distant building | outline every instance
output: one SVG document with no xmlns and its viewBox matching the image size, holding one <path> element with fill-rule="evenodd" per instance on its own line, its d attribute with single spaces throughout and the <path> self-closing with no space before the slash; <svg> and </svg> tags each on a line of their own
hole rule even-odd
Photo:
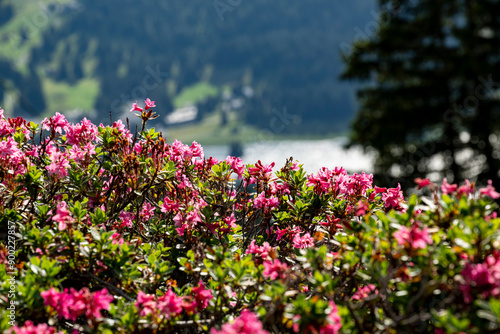
<svg viewBox="0 0 500 334">
<path fill-rule="evenodd" d="M 175 124 L 180 124 L 193 121 L 197 118 L 198 114 L 198 108 L 195 106 L 189 106 L 181 108 L 175 110 L 171 113 L 165 116 L 165 123 L 170 125 Z"/>
</svg>

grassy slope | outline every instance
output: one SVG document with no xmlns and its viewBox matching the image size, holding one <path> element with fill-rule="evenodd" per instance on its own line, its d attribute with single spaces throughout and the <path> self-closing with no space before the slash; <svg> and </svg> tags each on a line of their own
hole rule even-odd
<svg viewBox="0 0 500 334">
<path fill-rule="evenodd" d="M 197 84 L 184 88 L 174 99 L 174 107 L 179 108 L 190 104 L 199 102 L 209 97 L 214 97 L 218 95 L 219 90 L 217 87 L 213 86 L 208 83 L 204 82 L 198 82 Z"/>
<path fill-rule="evenodd" d="M 4 3 L 12 5 L 15 12 L 13 18 L 0 28 L 0 57 L 11 60 L 20 71 L 25 71 L 28 61 L 27 55 L 29 50 L 40 44 L 42 33 L 51 26 L 59 24 L 62 19 L 55 11 L 51 13 L 44 10 L 44 6 L 49 4 L 49 1 L 15 0 L 5 0 Z M 59 4 L 69 3 L 72 0 L 57 0 Z M 25 38 L 23 41 L 22 34 L 23 29 L 26 30 Z"/>
<path fill-rule="evenodd" d="M 95 79 L 86 78 L 79 81 L 74 85 L 69 85 L 65 83 L 56 82 L 47 78 L 43 78 L 43 87 L 44 93 L 47 98 L 47 116 L 51 116 L 56 112 L 63 112 L 68 110 L 79 109 L 86 111 L 92 110 L 94 102 L 98 95 L 99 91 L 99 82 Z"/>
<path fill-rule="evenodd" d="M 169 142 L 175 139 L 181 140 L 184 143 L 191 144 L 194 140 L 204 145 L 214 145 L 227 144 L 233 142 L 245 143 L 266 140 L 307 139 L 324 139 L 328 136 L 317 136 L 289 135 L 277 133 L 273 133 L 268 129 L 261 129 L 244 124 L 238 120 L 238 116 L 236 112 L 230 113 L 227 124 L 223 127 L 220 126 L 222 116 L 220 112 L 215 112 L 203 118 L 200 122 L 181 126 L 171 127 L 161 130 Z M 338 133 L 329 137 L 345 136 L 348 133 Z M 148 126 L 155 126 L 154 121 Z"/>
</svg>

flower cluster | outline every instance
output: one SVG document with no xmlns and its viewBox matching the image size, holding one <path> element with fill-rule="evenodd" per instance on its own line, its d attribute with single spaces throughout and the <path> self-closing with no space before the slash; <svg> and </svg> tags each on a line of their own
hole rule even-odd
<svg viewBox="0 0 500 334">
<path fill-rule="evenodd" d="M 38 324 L 36 327 L 29 319 L 22 327 L 14 326 L 10 328 L 9 333 L 10 334 L 63 334 L 63 332 L 62 331 L 56 332 L 56 328 L 49 326 L 46 324 Z"/>
<path fill-rule="evenodd" d="M 155 319 L 166 319 L 168 320 L 181 314 L 184 309 L 189 315 L 201 311 L 207 307 L 209 302 L 213 297 L 211 290 L 207 289 L 203 282 L 200 280 L 199 285 L 192 288 L 190 296 L 177 296 L 171 289 L 167 290 L 165 294 L 159 297 L 158 296 L 146 294 L 140 290 L 137 296 L 137 300 L 134 305 L 137 309 L 140 316 L 143 317 L 150 315 Z"/>
<path fill-rule="evenodd" d="M 254 200 L 253 198 L 253 206 L 258 209 L 272 209 L 278 207 L 280 202 L 276 197 L 272 196 L 268 198 L 266 198 L 265 193 L 263 190 Z"/>
<path fill-rule="evenodd" d="M 147 98 L 142 106 L 135 102 L 131 111 L 142 120 L 142 128 L 133 134 L 121 119 L 108 126 L 92 124 L 87 118 L 73 125 L 59 112 L 36 125 L 19 118 L 5 119 L 0 108 L 0 224 L 9 225 L 9 240 L 14 238 L 19 247 L 0 244 L 0 277 L 5 283 L 16 269 L 16 296 L 12 295 L 9 284 L 0 285 L 0 316 L 4 319 L 15 316 L 17 323 L 0 322 L 0 331 L 15 333 L 161 333 L 174 332 L 207 333 L 342 333 L 400 332 L 412 327 L 427 332 L 470 333 L 493 332 L 500 328 L 500 244 L 498 206 L 493 200 L 500 198 L 491 181 L 482 188 L 467 180 L 463 184 L 434 183 L 427 179 L 416 179 L 419 194 L 405 199 L 400 185 L 375 186 L 371 173 L 350 174 L 343 168 L 323 168 L 308 174 L 298 162 L 290 159 L 273 173 L 275 163 L 244 164 L 241 158 L 230 156 L 220 161 L 206 155 L 199 143 L 168 142 L 161 133 L 145 127 L 155 117 L 155 102 Z M 15 310 L 9 308 L 15 296 L 17 302 Z"/>
<path fill-rule="evenodd" d="M 224 324 L 220 330 L 212 329 L 210 333 L 213 334 L 232 334 L 236 333 L 243 334 L 268 334 L 268 332 L 262 328 L 262 324 L 258 319 L 257 315 L 247 310 L 243 310 L 240 315 L 240 316 L 235 319 L 232 322 Z"/>
<path fill-rule="evenodd" d="M 86 287 L 78 291 L 72 288 L 68 291 L 66 288 L 63 292 L 59 292 L 53 288 L 40 293 L 44 300 L 44 304 L 55 310 L 59 317 L 74 321 L 81 315 L 85 315 L 89 319 L 96 319 L 101 318 L 100 310 L 109 310 L 110 304 L 113 300 L 113 296 L 109 295 L 107 290 L 105 289 L 91 293 Z"/>
<path fill-rule="evenodd" d="M 150 314 L 156 317 L 165 317 L 167 320 L 178 315 L 182 312 L 183 308 L 184 299 L 178 296 L 169 289 L 163 296 L 157 298 L 155 295 L 149 295 L 144 293 L 140 290 L 137 296 L 137 300 L 134 304 L 138 311 L 141 317 L 145 317 Z"/>
<path fill-rule="evenodd" d="M 264 269 L 263 274 L 264 276 L 270 278 L 268 279 L 274 280 L 278 278 L 282 279 L 286 279 L 287 275 L 286 274 L 288 269 L 289 269 L 287 265 L 286 264 L 281 262 L 277 259 L 276 259 L 272 261 L 265 261 L 264 264 Z"/>
<path fill-rule="evenodd" d="M 432 240 L 429 234 L 427 226 L 422 229 L 420 228 L 418 223 L 415 223 L 409 228 L 405 226 L 401 226 L 399 230 L 394 233 L 394 237 L 399 245 L 409 245 L 411 248 L 416 249 L 420 248 L 424 250 L 427 246 L 432 244 Z"/>
<path fill-rule="evenodd" d="M 473 292 L 481 294 L 483 298 L 487 298 L 491 296 L 497 299 L 500 295 L 500 252 L 497 251 L 490 255 L 481 263 L 466 263 L 465 267 L 462 271 L 461 274 L 465 280 L 464 284 L 461 285 L 460 289 L 464 295 L 464 299 L 467 304 L 473 301 Z"/>
<path fill-rule="evenodd" d="M 362 300 L 366 298 L 372 294 L 378 295 L 378 291 L 375 286 L 374 284 L 369 284 L 367 285 L 362 287 L 357 291 L 353 294 L 352 299 L 355 300 Z"/>
<path fill-rule="evenodd" d="M 247 250 L 246 249 L 246 254 L 254 254 L 255 258 L 255 263 L 261 264 L 264 260 L 268 260 L 268 258 L 274 258 L 275 256 L 275 250 L 274 248 L 270 246 L 268 242 L 264 242 L 262 246 L 258 246 L 255 240 L 252 240 L 252 241 Z"/>
<path fill-rule="evenodd" d="M 310 235 L 310 233 L 306 233 L 302 236 L 300 236 L 300 233 L 296 233 L 293 239 L 293 247 L 300 249 L 308 248 L 310 247 L 314 247 L 314 240 Z"/>
</svg>

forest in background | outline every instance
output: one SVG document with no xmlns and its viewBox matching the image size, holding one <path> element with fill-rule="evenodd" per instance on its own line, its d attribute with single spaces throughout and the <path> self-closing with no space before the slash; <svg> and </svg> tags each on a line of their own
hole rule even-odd
<svg viewBox="0 0 500 334">
<path fill-rule="evenodd" d="M 342 45 L 350 45 L 359 34 L 365 34 L 365 24 L 374 21 L 374 3 L 361 0 L 340 3 L 323 0 L 309 2 L 277 0 L 234 1 L 230 2 L 193 0 L 187 4 L 182 0 L 160 1 L 134 1 L 60 0 L 46 1 L 0 0 L 0 101 L 7 111 L 14 110 L 14 114 L 28 116 L 49 114 L 77 109 L 79 117 L 87 116 L 98 122 L 109 122 L 110 116 L 114 119 L 122 117 L 132 101 L 150 97 L 157 102 L 163 115 L 179 107 L 189 95 L 198 105 L 201 116 L 220 108 L 225 96 L 243 97 L 245 104 L 236 107 L 239 121 L 259 128 L 268 127 L 274 111 L 286 108 L 293 117 L 287 119 L 283 132 L 293 134 L 329 134 L 346 131 L 355 109 L 353 86 L 338 80 L 342 67 Z"/>
</svg>

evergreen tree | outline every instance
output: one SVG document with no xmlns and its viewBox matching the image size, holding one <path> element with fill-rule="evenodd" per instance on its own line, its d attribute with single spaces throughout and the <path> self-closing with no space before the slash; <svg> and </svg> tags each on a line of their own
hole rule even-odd
<svg viewBox="0 0 500 334">
<path fill-rule="evenodd" d="M 498 187 L 499 153 L 497 135 L 499 129 L 498 94 L 495 87 L 500 51 L 499 35 L 500 31 L 500 1 L 436 0 L 378 0 L 381 14 L 376 33 L 372 37 L 356 41 L 344 57 L 347 67 L 341 78 L 366 82 L 358 91 L 360 109 L 354 121 L 350 145 L 361 144 L 364 148 L 374 150 L 376 154 L 376 175 L 380 181 L 391 185 L 399 182 L 406 187 L 411 186 L 415 177 L 445 177 L 455 182 L 468 178 L 492 179 Z"/>
</svg>

